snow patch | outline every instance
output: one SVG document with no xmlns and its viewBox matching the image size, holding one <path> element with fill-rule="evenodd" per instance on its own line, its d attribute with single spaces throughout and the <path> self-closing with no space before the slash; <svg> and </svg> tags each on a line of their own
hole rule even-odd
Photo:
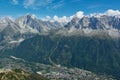
<svg viewBox="0 0 120 80">
<path fill-rule="evenodd" d="M 12 44 L 13 43 L 19 43 L 25 40 L 22 38 L 21 39 L 14 41 L 16 40 L 8 42 Z"/>
<path fill-rule="evenodd" d="M 9 56 L 12 58 L 16 60 L 21 60 L 21 58 L 18 58 L 14 56 Z"/>
<path fill-rule="evenodd" d="M 40 72 L 36 72 L 37 74 L 42 75 L 42 72 L 38 71 Z"/>
</svg>

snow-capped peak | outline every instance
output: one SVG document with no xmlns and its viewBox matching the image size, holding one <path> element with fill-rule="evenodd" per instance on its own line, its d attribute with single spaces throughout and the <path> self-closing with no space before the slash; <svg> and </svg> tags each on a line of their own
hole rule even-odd
<svg viewBox="0 0 120 80">
<path fill-rule="evenodd" d="M 92 17 L 96 17 L 100 18 L 102 16 L 112 16 L 119 17 L 120 19 L 120 11 L 118 10 L 114 10 L 110 9 L 108 10 L 103 13 L 93 13 L 87 16 Z"/>
<path fill-rule="evenodd" d="M 31 17 L 29 18 L 35 19 L 36 17 L 36 15 L 27 13 L 24 17 Z"/>
<path fill-rule="evenodd" d="M 14 19 L 11 17 L 3 17 L 0 19 L 0 23 L 9 23 L 14 22 Z"/>
</svg>

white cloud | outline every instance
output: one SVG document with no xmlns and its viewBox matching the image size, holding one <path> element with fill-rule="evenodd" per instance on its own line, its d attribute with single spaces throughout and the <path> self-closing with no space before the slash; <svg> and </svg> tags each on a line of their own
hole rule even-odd
<svg viewBox="0 0 120 80">
<path fill-rule="evenodd" d="M 52 18 L 49 16 L 47 16 L 41 20 L 46 20 L 44 21 L 48 20 L 47 21 L 49 20 L 53 22 L 53 21 L 64 22 L 68 22 L 74 18 L 75 17 L 82 18 L 84 16 L 84 12 L 80 11 L 77 12 L 77 13 L 73 15 L 68 17 L 66 16 L 59 17 L 56 15 L 52 17 L 54 18 Z"/>
<path fill-rule="evenodd" d="M 18 0 L 12 0 L 13 4 L 17 5 L 19 3 Z"/>
<path fill-rule="evenodd" d="M 35 9 L 39 7 L 43 7 L 48 5 L 48 4 L 52 3 L 53 0 L 24 0 L 23 5 L 25 8 L 30 8 Z"/>
<path fill-rule="evenodd" d="M 65 16 L 59 18 L 59 17 L 55 15 L 53 18 L 54 21 L 63 22 L 68 22 L 67 17 Z"/>
<path fill-rule="evenodd" d="M 58 16 L 55 15 L 53 18 L 56 22 L 57 21 L 59 20 Z"/>
<path fill-rule="evenodd" d="M 74 14 L 75 15 L 69 16 L 65 16 L 59 17 L 56 15 L 52 17 L 54 18 L 52 18 L 49 16 L 47 16 L 41 20 L 49 21 L 47 20 L 54 22 L 52 21 L 64 22 L 68 22 L 74 18 L 75 17 L 81 18 L 85 16 L 92 17 L 92 16 L 96 17 L 100 17 L 104 15 L 111 16 L 118 16 L 119 15 L 120 17 L 120 11 L 118 10 L 107 10 L 106 12 L 102 13 L 93 13 L 88 15 L 84 15 L 84 12 L 83 11 L 79 11 Z"/>
<path fill-rule="evenodd" d="M 93 17 L 91 16 L 99 17 L 104 15 L 111 16 L 120 16 L 120 11 L 118 10 L 114 10 L 110 9 L 110 10 L 105 11 L 107 12 L 101 13 L 95 13 L 88 15 L 84 15 L 84 12 L 83 11 L 79 11 L 75 14 L 71 16 L 68 17 L 64 16 L 60 18 L 58 16 L 54 16 L 53 18 L 55 21 L 62 22 L 67 22 L 71 20 L 75 17 L 81 18 L 85 16 L 88 16 Z"/>
<path fill-rule="evenodd" d="M 120 16 L 120 11 L 119 10 L 115 10 L 109 9 L 111 10 L 107 10 L 104 14 L 110 16 Z"/>
<path fill-rule="evenodd" d="M 70 20 L 74 18 L 74 17 L 81 18 L 85 16 L 83 11 L 78 11 L 77 13 L 69 17 Z"/>
<path fill-rule="evenodd" d="M 61 7 L 66 3 L 64 1 L 66 0 L 60 0 L 56 2 L 52 2 L 48 7 L 47 5 L 47 9 L 50 9 L 48 10 L 52 9 L 56 9 Z M 55 0 L 53 0 L 53 1 L 54 1 Z"/>
<path fill-rule="evenodd" d="M 23 7 L 27 9 L 38 9 L 42 7 L 44 7 L 49 10 L 54 9 L 60 8 L 61 7 L 65 4 L 65 0 L 57 0 L 59 1 L 51 0 L 20 0 L 22 1 L 16 0 L 11 0 L 12 4 L 19 5 L 17 4 L 22 4 Z"/>
<path fill-rule="evenodd" d="M 83 11 L 79 11 L 76 13 L 76 17 L 81 18 L 84 16 L 84 12 Z"/>
<path fill-rule="evenodd" d="M 104 15 L 111 16 L 115 16 L 120 17 L 120 11 L 118 10 L 114 10 L 110 9 L 102 13 L 93 13 L 87 16 L 93 17 L 92 16 L 96 17 L 100 17 Z"/>
<path fill-rule="evenodd" d="M 55 15 L 55 17 L 54 15 L 52 19 L 50 16 L 47 16 L 41 20 L 48 21 L 55 22 L 53 21 L 62 22 L 68 22 L 69 21 L 67 17 L 66 16 L 60 17 L 59 17 Z"/>
<path fill-rule="evenodd" d="M 51 17 L 49 16 L 44 17 L 46 18 L 42 18 L 43 21 L 51 21 Z"/>
<path fill-rule="evenodd" d="M 33 5 L 35 1 L 36 0 L 24 0 L 24 3 L 23 4 L 25 8 L 27 8 Z"/>
<path fill-rule="evenodd" d="M 93 17 L 98 17 L 99 18 L 105 14 L 99 13 L 93 13 L 89 15 L 86 16 L 92 17 L 95 16 Z"/>
<path fill-rule="evenodd" d="M 73 15 L 69 17 L 70 19 L 71 20 L 75 17 Z"/>
<path fill-rule="evenodd" d="M 50 20 L 52 18 L 50 16 L 46 16 L 46 19 Z"/>
<path fill-rule="evenodd" d="M 66 15 L 65 17 L 64 15 L 61 19 L 62 21 L 67 22 L 68 22 Z"/>
</svg>

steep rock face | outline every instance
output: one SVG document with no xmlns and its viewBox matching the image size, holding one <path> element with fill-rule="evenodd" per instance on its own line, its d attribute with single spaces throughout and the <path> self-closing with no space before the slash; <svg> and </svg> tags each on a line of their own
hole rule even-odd
<svg viewBox="0 0 120 80">
<path fill-rule="evenodd" d="M 15 34 L 20 34 L 18 35 L 23 34 L 29 34 L 27 33 L 32 34 L 37 34 L 41 33 L 48 32 L 51 30 L 56 30 L 62 28 L 63 28 L 64 25 L 62 23 L 56 22 L 45 21 L 38 19 L 33 15 L 29 14 L 26 15 L 21 17 L 14 20 L 12 20 L 12 19 L 8 17 L 2 18 L 0 20 L 0 34 L 2 34 L 4 36 L 8 35 L 11 36 Z"/>
<path fill-rule="evenodd" d="M 93 17 L 84 16 L 83 18 L 79 19 L 75 19 L 75 18 L 64 27 L 69 30 L 67 31 L 69 32 L 73 32 L 74 35 L 74 32 L 78 33 L 79 31 L 83 31 L 83 33 L 90 35 L 93 33 L 97 34 L 99 30 L 100 31 L 104 31 L 105 32 L 112 37 L 120 37 L 120 18 L 116 16 L 111 16 L 104 15 L 100 16 L 91 16 Z"/>
<path fill-rule="evenodd" d="M 18 44 L 24 40 L 32 37 L 38 34 L 44 34 L 48 33 L 52 30 L 57 30 L 63 27 L 63 24 L 58 22 L 42 21 L 43 20 L 38 19 L 33 15 L 28 14 L 26 15 L 21 17 L 14 20 L 12 20 L 12 19 L 8 17 L 2 18 L 0 20 L 0 42 L 1 40 L 0 45 L 0 50 L 4 48 L 8 49 L 7 48 L 9 47 L 10 48 L 11 46 L 12 44 L 14 48 L 14 45 Z"/>
<path fill-rule="evenodd" d="M 67 28 L 74 27 L 78 29 L 90 28 L 93 29 L 100 29 L 104 30 L 113 28 L 118 29 L 120 29 L 119 25 L 120 27 L 120 18 L 119 17 L 111 16 L 104 15 L 99 17 L 91 16 L 93 17 L 88 17 L 86 16 L 80 19 L 73 18 L 73 20 L 70 20 L 72 21 L 68 23 L 65 27 Z"/>
<path fill-rule="evenodd" d="M 69 28 L 69 30 L 71 26 L 72 27 L 78 24 L 79 18 L 76 17 L 74 18 L 66 25 L 65 24 L 65 28 Z M 77 28 L 77 27 L 76 26 L 76 28 Z"/>
<path fill-rule="evenodd" d="M 36 18 L 32 15 L 26 15 L 20 18 L 17 18 L 15 22 L 16 22 L 16 25 L 17 23 L 22 30 L 26 30 L 26 32 L 30 30 L 32 31 L 30 32 L 37 33 L 42 32 L 46 32 L 50 30 L 61 28 L 63 25 L 57 22 L 43 21 Z"/>
<path fill-rule="evenodd" d="M 1 31 L 5 32 L 3 31 L 5 30 L 9 32 L 13 32 L 17 31 L 15 32 L 19 31 L 19 28 L 17 24 L 16 23 L 15 24 L 13 20 L 8 17 L 4 17 L 6 18 L 2 18 L 0 21 L 0 32 L 3 32 Z M 14 30 L 10 31 L 9 31 L 10 27 L 12 29 Z M 5 29 L 9 28 L 8 30 Z"/>
<path fill-rule="evenodd" d="M 0 40 L 3 41 L 9 42 L 10 41 L 16 39 L 16 36 L 20 34 L 19 28 L 20 29 L 16 23 L 14 23 L 14 21 L 12 19 L 8 18 L 4 18 L 0 20 Z M 1 41 L 0 44 L 2 43 Z"/>
<path fill-rule="evenodd" d="M 39 20 L 38 20 L 34 17 L 31 15 L 26 15 L 22 17 L 15 20 L 15 23 L 19 25 L 19 26 L 22 30 L 20 31 L 23 32 L 21 31 L 25 32 L 29 31 L 37 33 L 38 30 L 40 33 L 41 29 L 41 26 L 39 24 Z"/>
</svg>

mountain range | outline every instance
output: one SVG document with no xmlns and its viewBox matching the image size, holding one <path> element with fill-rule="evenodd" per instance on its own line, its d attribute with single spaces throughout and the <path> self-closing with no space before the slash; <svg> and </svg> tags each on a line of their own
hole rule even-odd
<svg viewBox="0 0 120 80">
<path fill-rule="evenodd" d="M 51 33 L 64 35 L 68 36 L 75 35 L 82 35 L 87 36 L 98 35 L 106 35 L 110 36 L 115 39 L 120 37 L 120 19 L 119 15 L 109 16 L 111 15 L 101 15 L 97 14 L 92 16 L 84 16 L 80 18 L 76 16 L 75 16 L 68 22 L 63 22 L 47 20 L 44 20 L 36 18 L 34 15 L 30 14 L 25 14 L 27 15 L 14 19 L 13 19 L 9 17 L 4 17 L 0 19 L 0 50 L 2 50 L 12 48 L 15 46 L 20 45 L 18 44 L 26 39 L 33 37 L 37 35 L 46 35 Z"/>
<path fill-rule="evenodd" d="M 104 33 L 111 36 L 111 37 L 118 38 L 120 33 L 120 17 L 116 15 L 116 16 L 101 15 L 97 14 L 92 16 L 83 16 L 82 18 L 74 17 L 73 18 L 73 19 L 66 23 L 67 22 L 62 22 L 47 20 L 46 21 L 41 19 L 37 19 L 34 15 L 30 14 L 26 14 L 26 15 L 19 18 L 16 18 L 15 20 L 9 17 L 5 17 L 0 19 L 0 41 L 4 41 L 3 40 L 10 43 L 16 42 L 20 42 L 25 39 L 31 37 L 33 36 L 31 35 L 42 34 L 48 34 L 52 32 L 56 33 L 54 34 L 71 35 L 77 34 L 80 35 L 89 35 L 100 34 Z M 28 35 L 30 36 L 27 36 Z"/>
<path fill-rule="evenodd" d="M 68 22 L 63 22 L 47 20 L 37 19 L 34 15 L 28 14 L 26 15 L 21 17 L 14 20 L 8 17 L 2 18 L 0 20 L 0 55 L 3 56 L 8 56 L 12 55 L 30 62 L 48 64 L 54 66 L 60 65 L 72 68 L 75 67 L 91 71 L 97 74 L 104 74 L 111 75 L 118 79 L 119 80 L 120 78 L 120 61 L 120 17 L 117 15 L 112 15 L 114 16 L 108 15 L 100 15 L 98 14 L 90 16 L 84 16 L 80 18 L 75 16 Z"/>
</svg>

